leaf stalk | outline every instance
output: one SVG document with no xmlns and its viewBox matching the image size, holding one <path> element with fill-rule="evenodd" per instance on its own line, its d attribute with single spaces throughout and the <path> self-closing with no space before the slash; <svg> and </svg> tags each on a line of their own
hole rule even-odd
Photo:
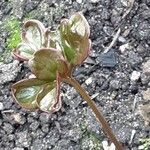
<svg viewBox="0 0 150 150">
<path fill-rule="evenodd" d="M 116 147 L 117 150 L 123 150 L 122 146 L 121 145 L 118 141 L 114 134 L 113 134 L 112 130 L 106 120 L 101 112 L 97 107 L 95 103 L 90 97 L 85 90 L 86 89 L 83 89 L 79 83 L 72 77 L 68 77 L 68 78 L 62 80 L 65 82 L 73 86 L 83 98 L 87 103 L 90 107 L 94 113 L 100 124 L 101 124 L 104 131 L 110 139 L 112 143 L 113 142 Z"/>
</svg>

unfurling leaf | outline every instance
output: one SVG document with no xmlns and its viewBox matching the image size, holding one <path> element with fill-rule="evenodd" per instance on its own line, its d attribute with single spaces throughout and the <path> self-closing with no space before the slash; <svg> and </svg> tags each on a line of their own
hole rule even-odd
<svg viewBox="0 0 150 150">
<path fill-rule="evenodd" d="M 18 46 L 13 52 L 14 57 L 18 58 L 18 59 L 27 61 L 28 60 L 31 58 L 32 58 L 33 55 L 35 51 L 34 52 L 33 45 L 29 44 L 31 45 L 24 43 L 20 43 Z"/>
<path fill-rule="evenodd" d="M 38 79 L 43 80 L 47 80 L 52 81 L 56 80 L 56 73 L 59 73 L 61 77 L 62 77 L 66 76 L 68 71 L 67 64 L 66 64 L 62 55 L 61 52 L 51 48 L 52 49 L 41 49 L 35 53 L 33 58 L 29 60 L 29 66 L 32 72 Z"/>
<path fill-rule="evenodd" d="M 16 83 L 12 86 L 12 92 L 15 99 L 18 104 L 25 108 L 30 109 L 36 109 L 37 107 L 36 98 L 39 93 L 43 88 L 43 86 L 46 82 L 45 81 L 41 81 L 35 78 L 31 78 L 33 79 L 28 79 L 22 80 Z"/>
<path fill-rule="evenodd" d="M 65 19 L 61 22 L 59 29 L 60 32 L 61 40 L 62 45 L 64 54 L 69 62 L 74 65 L 78 65 L 82 63 L 87 57 L 91 46 L 91 43 L 89 39 L 90 30 L 89 25 L 85 18 L 84 17 L 81 13 L 75 13 L 69 20 Z"/>
<path fill-rule="evenodd" d="M 44 43 L 45 41 L 45 32 L 46 30 L 44 26 L 40 21 L 36 20 L 30 20 L 26 22 L 25 22 L 24 26 L 24 30 L 25 30 L 22 34 L 22 43 L 19 44 L 15 50 L 14 48 L 13 55 L 16 57 L 22 60 L 29 60 L 37 50 L 43 47 L 45 47 Z"/>
<path fill-rule="evenodd" d="M 44 36 L 46 29 L 42 23 L 40 21 L 36 20 L 32 19 L 34 20 L 30 20 L 24 23 L 24 27 L 25 31 L 24 33 L 23 31 L 22 38 L 25 42 L 33 44 L 36 47 L 35 52 L 38 49 L 42 48 L 43 45 L 45 40 L 44 37 Z"/>
<path fill-rule="evenodd" d="M 41 92 L 37 97 L 37 103 L 39 108 L 43 111 L 49 112 L 53 112 L 58 111 L 61 107 L 60 91 L 60 78 L 57 73 L 57 77 L 56 82 L 53 83 L 53 87 L 52 85 L 46 85 Z"/>
<path fill-rule="evenodd" d="M 59 97 L 60 93 L 60 80 L 66 79 L 71 77 L 72 70 L 76 65 L 80 65 L 86 58 L 88 56 L 89 50 L 91 46 L 91 43 L 89 39 L 90 30 L 89 25 L 82 13 L 76 13 L 69 19 L 65 19 L 61 22 L 59 27 L 55 31 L 51 31 L 50 27 L 46 28 L 44 26 L 40 21 L 36 20 L 30 20 L 25 22 L 23 26 L 24 29 L 22 35 L 22 41 L 13 52 L 13 55 L 21 60 L 28 61 L 28 64 L 31 71 L 35 76 L 35 78 L 23 80 L 17 83 L 12 86 L 12 93 L 15 98 L 16 102 L 25 108 L 34 109 L 38 108 L 44 111 L 49 112 L 54 112 L 59 110 L 61 106 L 61 101 Z"/>
<path fill-rule="evenodd" d="M 23 80 L 19 82 L 18 82 L 12 86 L 12 92 L 15 99 L 18 104 L 23 107 L 29 109 L 36 109 L 38 108 L 46 112 L 54 112 L 59 110 L 61 106 L 61 101 L 59 97 L 60 93 L 60 82 L 58 77 L 57 76 L 57 81 L 51 82 L 42 81 L 35 78 Z"/>
</svg>

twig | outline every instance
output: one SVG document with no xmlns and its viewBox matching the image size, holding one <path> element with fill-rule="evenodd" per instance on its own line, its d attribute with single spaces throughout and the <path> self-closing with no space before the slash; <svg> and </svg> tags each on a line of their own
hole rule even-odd
<svg viewBox="0 0 150 150">
<path fill-rule="evenodd" d="M 113 142 L 116 147 L 117 150 L 123 150 L 122 146 L 121 145 L 116 138 L 112 131 L 112 130 L 106 120 L 101 112 L 97 107 L 95 103 L 90 97 L 87 93 L 76 80 L 72 77 L 65 79 L 63 79 L 64 81 L 65 82 L 72 85 L 79 93 L 87 103 L 90 107 L 98 120 L 101 124 L 104 131 L 108 136 L 110 138 L 111 142 Z"/>
<path fill-rule="evenodd" d="M 117 40 L 120 34 L 121 30 L 120 27 L 114 36 L 112 41 L 108 47 L 104 50 L 104 53 L 107 53 L 113 46 Z"/>
<path fill-rule="evenodd" d="M 130 12 L 133 6 L 135 0 L 130 0 L 130 6 L 129 7 L 125 12 L 122 17 L 123 20 Z"/>
</svg>

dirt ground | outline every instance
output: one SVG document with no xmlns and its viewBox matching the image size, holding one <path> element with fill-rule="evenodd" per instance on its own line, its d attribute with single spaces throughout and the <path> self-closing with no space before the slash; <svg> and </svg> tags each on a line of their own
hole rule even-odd
<svg viewBox="0 0 150 150">
<path fill-rule="evenodd" d="M 0 150 L 103 150 L 102 141 L 109 141 L 103 132 L 88 106 L 74 89 L 67 84 L 63 84 L 61 97 L 63 104 L 60 111 L 51 115 L 40 111 L 32 112 L 22 108 L 12 101 L 13 100 L 10 89 L 12 84 L 21 79 L 26 77 L 30 72 L 27 67 L 27 64 L 13 59 L 7 44 L 7 40 L 10 36 L 10 31 L 4 26 L 10 18 L 14 18 L 21 23 L 25 20 L 32 18 L 40 20 L 46 27 L 50 26 L 55 29 L 62 18 L 68 17 L 75 12 L 82 11 L 89 23 L 91 28 L 91 34 L 92 46 L 90 55 L 85 62 L 74 71 L 74 76 L 89 93 L 98 106 L 102 111 L 120 142 L 124 145 L 125 149 L 134 150 L 138 150 L 142 144 L 139 139 L 150 138 L 150 59 L 150 0 L 64 0 L 21 0 L 0 0 L 0 54 L 2 58 L 4 53 L 8 56 L 0 62 Z M 111 47 L 108 46 L 112 43 Z"/>
</svg>

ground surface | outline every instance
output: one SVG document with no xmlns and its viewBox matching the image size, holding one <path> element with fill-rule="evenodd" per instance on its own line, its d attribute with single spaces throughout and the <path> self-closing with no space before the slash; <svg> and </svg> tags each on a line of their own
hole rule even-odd
<svg viewBox="0 0 150 150">
<path fill-rule="evenodd" d="M 150 132 L 149 128 L 150 114 L 150 37 L 150 0 L 135 0 L 131 11 L 127 14 L 130 7 L 130 0 L 67 0 L 63 1 L 55 0 L 21 0 L 23 1 L 16 0 L 12 1 L 6 0 L 0 0 L 0 53 L 1 55 L 8 51 L 6 47 L 6 43 L 9 33 L 2 24 L 11 17 L 15 17 L 20 22 L 27 18 L 33 18 L 38 19 L 48 26 L 56 27 L 62 17 L 67 17 L 77 11 L 82 11 L 87 19 L 91 27 L 91 33 L 92 47 L 90 55 L 83 65 L 77 68 L 73 73 L 76 78 L 88 92 L 106 117 L 118 139 L 125 145 L 127 149 L 137 150 L 140 144 L 139 139 L 149 138 Z M 35 112 L 28 111 L 19 107 L 13 100 L 10 90 L 11 85 L 17 81 L 26 77 L 29 71 L 26 64 L 20 63 L 9 56 L 0 65 L 0 150 L 62 150 L 97 150 L 101 149 L 101 142 L 108 139 L 103 133 L 92 113 L 87 105 L 71 86 L 63 84 L 62 93 L 63 108 L 58 112 L 51 115 L 39 111 Z M 113 39 L 115 34 L 120 27 L 121 30 L 120 35 L 113 47 L 107 54 L 103 54 L 103 52 Z"/>
</svg>

